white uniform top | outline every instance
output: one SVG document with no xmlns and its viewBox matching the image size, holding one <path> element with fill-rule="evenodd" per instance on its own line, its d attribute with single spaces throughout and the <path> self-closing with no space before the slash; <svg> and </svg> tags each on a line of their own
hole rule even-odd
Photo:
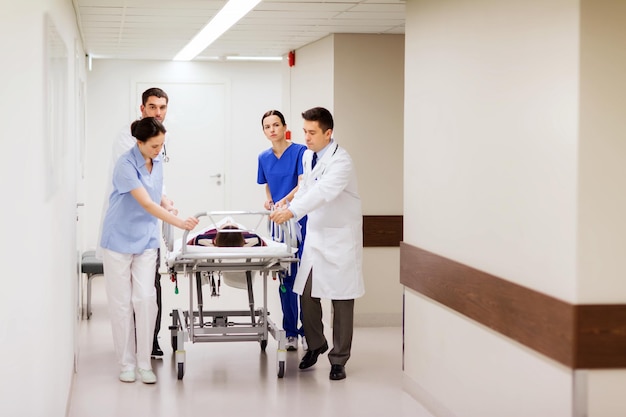
<svg viewBox="0 0 626 417">
<path fill-rule="evenodd" d="M 308 215 L 307 233 L 300 266 L 294 284 L 294 292 L 302 295 L 310 271 L 314 268 L 311 292 L 312 297 L 337 300 L 358 298 L 365 294 L 362 270 L 363 245 L 361 200 L 358 193 L 356 173 L 350 155 L 334 141 L 318 161 L 315 168 L 311 169 L 313 151 L 307 150 L 303 155 L 304 174 L 298 190 L 289 206 L 299 218 Z"/>
</svg>

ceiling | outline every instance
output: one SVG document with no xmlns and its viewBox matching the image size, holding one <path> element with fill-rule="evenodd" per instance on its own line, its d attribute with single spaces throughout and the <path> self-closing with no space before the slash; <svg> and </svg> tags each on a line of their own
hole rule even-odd
<svg viewBox="0 0 626 417">
<path fill-rule="evenodd" d="M 405 0 L 328 0 L 324 1 L 290 0 L 264 0 L 199 55 L 196 59 L 214 59 L 218 57 L 235 56 L 276 57 L 320 39 L 332 33 L 404 34 Z M 79 27 L 86 52 L 94 58 L 123 59 L 148 59 L 171 60 L 208 22 L 225 5 L 227 0 L 72 0 L 76 11 Z"/>
</svg>

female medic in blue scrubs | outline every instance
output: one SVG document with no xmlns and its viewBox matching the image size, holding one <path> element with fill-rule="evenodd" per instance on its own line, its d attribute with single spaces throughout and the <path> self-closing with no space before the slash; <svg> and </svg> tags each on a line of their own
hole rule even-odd
<svg viewBox="0 0 626 417">
<path fill-rule="evenodd" d="M 286 136 L 287 126 L 283 114 L 277 110 L 269 110 L 262 117 L 262 126 L 264 134 L 271 143 L 271 147 L 260 154 L 258 158 L 258 169 L 257 184 L 266 184 L 266 201 L 264 205 L 265 209 L 269 210 L 276 205 L 285 205 L 290 201 L 297 190 L 299 180 L 303 172 L 302 157 L 307 147 L 287 140 Z M 292 351 L 297 350 L 298 336 L 302 336 L 302 343 L 306 351 L 306 344 L 303 329 L 298 327 L 298 321 L 300 314 L 298 295 L 293 292 L 293 285 L 297 270 L 297 264 L 292 264 L 291 273 L 283 278 L 283 286 L 279 291 L 283 314 L 283 327 L 287 338 L 286 349 Z M 298 257 L 300 258 L 306 230 L 306 217 L 300 220 L 302 238 L 298 246 Z"/>
<path fill-rule="evenodd" d="M 117 160 L 113 173 L 113 190 L 109 198 L 109 205 L 104 218 L 101 241 L 104 273 L 116 355 L 120 368 L 119 379 L 123 382 L 134 382 L 138 373 L 143 383 L 156 383 L 156 376 L 152 370 L 150 359 L 154 334 L 155 321 L 157 313 L 156 292 L 154 282 L 157 254 L 160 243 L 157 218 L 185 230 L 192 230 L 199 222 L 192 216 L 184 220 L 176 216 L 176 211 L 169 211 L 160 205 L 162 199 L 163 169 L 161 155 L 166 130 L 156 117 L 147 117 L 134 122 L 131 126 L 131 132 L 137 143 Z"/>
</svg>

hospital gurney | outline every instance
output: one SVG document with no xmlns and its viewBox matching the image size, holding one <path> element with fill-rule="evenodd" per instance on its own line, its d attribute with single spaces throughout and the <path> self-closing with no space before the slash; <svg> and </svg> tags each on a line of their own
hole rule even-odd
<svg viewBox="0 0 626 417">
<path fill-rule="evenodd" d="M 264 245 L 251 247 L 224 247 L 189 245 L 189 231 L 185 231 L 180 241 L 175 241 L 172 237 L 172 227 L 164 222 L 163 231 L 168 252 L 165 262 L 173 281 L 177 280 L 178 273 L 187 276 L 189 284 L 189 309 L 185 311 L 177 308 L 172 311 L 171 339 L 172 347 L 175 352 L 178 380 L 182 379 L 185 372 L 185 355 L 184 342 L 258 341 L 264 353 L 270 333 L 278 343 L 277 356 L 277 372 L 279 379 L 284 376 L 286 356 L 286 338 L 285 331 L 271 320 L 267 308 L 267 281 L 270 276 L 275 279 L 281 278 L 298 259 L 295 255 L 297 248 L 296 231 L 297 223 L 291 222 L 278 226 L 269 220 L 268 211 L 247 212 L 241 211 L 215 211 L 196 214 L 197 219 L 206 215 L 217 229 L 219 222 L 212 221 L 215 216 L 258 216 L 260 225 L 264 219 L 268 227 L 268 235 L 274 237 L 263 239 Z M 243 283 L 248 292 L 248 310 L 204 310 L 202 283 L 209 281 L 213 295 L 222 278 L 234 275 L 244 276 Z M 254 295 L 252 285 L 253 275 L 256 271 L 261 276 L 263 291 L 263 305 L 259 308 L 254 308 Z M 254 232 L 256 229 L 238 229 L 237 231 Z M 234 318 L 246 318 L 246 321 L 234 321 Z"/>
</svg>

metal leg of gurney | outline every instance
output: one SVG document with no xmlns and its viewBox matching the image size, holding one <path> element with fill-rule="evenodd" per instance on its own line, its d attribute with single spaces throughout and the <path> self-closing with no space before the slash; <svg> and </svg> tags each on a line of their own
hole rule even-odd
<svg viewBox="0 0 626 417">
<path fill-rule="evenodd" d="M 198 305 L 198 310 L 199 314 L 198 315 L 200 328 L 204 327 L 203 312 L 203 298 L 201 276 L 201 272 L 196 272 L 196 285 Z"/>
<path fill-rule="evenodd" d="M 264 305 L 262 319 L 265 326 L 265 337 L 267 333 L 271 334 L 278 343 L 277 356 L 276 355 L 277 374 L 278 378 L 283 378 L 284 376 L 286 365 L 286 334 L 285 330 L 275 324 L 268 316 L 269 314 L 267 310 L 267 281 L 270 274 L 266 271 L 262 272 L 263 278 L 263 298 L 264 296 L 263 305 Z"/>
<path fill-rule="evenodd" d="M 252 275 L 251 271 L 246 271 L 247 286 L 248 294 L 249 307 L 252 325 L 255 326 L 256 324 L 256 318 L 254 306 L 254 297 L 252 285 Z"/>
<path fill-rule="evenodd" d="M 172 335 L 172 346 L 175 352 L 175 359 L 177 366 L 177 379 L 182 381 L 185 371 L 185 366 L 186 352 L 184 348 L 184 344 L 189 334 L 185 330 L 185 319 L 179 309 L 173 310 L 171 315 L 173 324 L 170 328 Z M 193 321 L 193 317 L 189 318 Z"/>
</svg>

